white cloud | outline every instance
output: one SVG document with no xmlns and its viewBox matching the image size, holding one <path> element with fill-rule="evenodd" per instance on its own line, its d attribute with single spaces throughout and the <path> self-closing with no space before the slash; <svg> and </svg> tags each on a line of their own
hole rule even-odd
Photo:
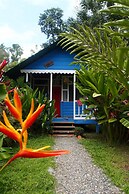
<svg viewBox="0 0 129 194">
<path fill-rule="evenodd" d="M 8 2 L 8 0 L 0 0 L 0 7 L 1 9 L 5 9 Z"/>
<path fill-rule="evenodd" d="M 64 17 L 67 19 L 69 17 L 75 16 L 76 15 L 76 11 L 79 5 L 80 1 L 81 0 L 52 0 L 54 1 L 50 0 L 23 0 L 26 2 L 32 5 L 38 6 L 42 6 L 43 8 L 43 10 L 49 9 L 53 7 L 55 8 L 57 7 L 61 8 L 64 12 Z"/>
<path fill-rule="evenodd" d="M 55 1 L 49 0 L 45 1 L 47 0 L 23 0 L 31 4 L 39 6 L 44 6 L 46 10 L 46 6 L 48 8 L 54 6 L 54 7 L 58 5 L 60 3 L 58 2 L 62 2 L 65 0 L 59 0 L 61 1 L 57 0 L 53 0 Z"/>
<path fill-rule="evenodd" d="M 30 56 L 30 50 L 35 48 L 35 45 L 40 45 L 44 42 L 46 42 L 46 36 L 40 31 L 39 26 L 33 27 L 35 26 L 30 25 L 30 22 L 28 26 L 27 21 L 26 21 L 18 27 L 17 22 L 16 23 L 17 19 L 16 17 L 15 19 L 13 13 L 11 18 L 9 15 L 7 18 L 3 16 L 3 19 L 1 16 L 0 25 L 0 44 L 2 44 L 2 43 L 7 47 L 11 46 L 13 43 L 18 44 L 23 48 L 25 57 L 26 56 Z M 25 6 L 31 8 L 29 9 L 35 10 L 35 8 L 37 8 L 36 10 L 39 10 L 39 14 L 42 10 L 42 14 L 44 10 L 49 9 L 53 7 L 57 7 L 61 8 L 64 12 L 64 19 L 67 19 L 68 17 L 72 17 L 76 15 L 76 7 L 78 7 L 79 3 L 80 0 L 18 0 L 20 6 L 20 3 L 25 3 Z M 16 8 L 18 13 L 19 7 L 15 8 L 14 4 L 16 0 L 0 0 L 0 9 L 1 11 L 5 9 L 6 9 L 7 13 L 10 13 L 10 9 L 13 8 L 16 12 Z M 9 4 L 7 3 L 12 2 L 12 8 L 11 5 L 8 9 Z M 30 15 L 26 16 L 29 17 L 29 16 Z M 21 27 L 23 25 L 22 29 Z"/>
<path fill-rule="evenodd" d="M 35 46 L 37 45 L 39 46 L 42 42 L 39 43 L 38 38 L 38 29 L 25 31 L 23 32 L 19 32 L 13 29 L 7 25 L 3 25 L 5 26 L 0 26 L 0 41 L 1 45 L 3 43 L 6 47 L 10 47 L 13 44 L 19 44 L 23 50 L 24 51 L 24 55 L 21 57 L 25 57 L 25 58 L 30 56 L 31 55 L 31 51 L 30 50 L 32 49 L 36 51 L 36 50 Z M 40 49 L 39 47 L 37 50 L 37 52 L 39 48 Z M 40 34 L 42 35 L 41 32 Z"/>
<path fill-rule="evenodd" d="M 31 43 L 29 44 L 23 44 L 22 49 L 23 47 L 24 54 L 23 52 L 22 58 L 27 58 L 31 56 L 33 54 L 31 50 L 33 50 L 35 53 L 41 50 L 41 47 L 38 45 L 36 45 Z"/>
<path fill-rule="evenodd" d="M 34 36 L 35 35 L 34 31 L 29 30 L 31 31 L 19 32 L 16 31 L 8 25 L 2 25 L 4 26 L 0 26 L 0 42 L 5 43 L 5 44 L 11 42 L 9 43 L 23 42 L 21 41 L 25 42 L 31 40 Z"/>
</svg>

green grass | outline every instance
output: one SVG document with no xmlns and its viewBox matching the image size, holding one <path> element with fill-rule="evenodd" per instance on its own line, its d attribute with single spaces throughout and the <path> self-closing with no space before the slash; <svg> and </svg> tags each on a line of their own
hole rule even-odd
<svg viewBox="0 0 129 194">
<path fill-rule="evenodd" d="M 111 146 L 106 143 L 96 135 L 94 135 L 94 137 L 90 135 L 90 137 L 88 137 L 88 135 L 86 139 L 82 139 L 81 142 L 89 152 L 91 155 L 95 163 L 103 169 L 105 173 L 109 176 L 114 184 L 123 190 L 127 194 L 129 194 L 129 146 L 125 145 L 117 146 Z"/>
<path fill-rule="evenodd" d="M 2 171 L 0 173 L 0 193 L 3 194 L 54 194 L 55 182 L 54 177 L 48 173 L 48 168 L 50 167 L 54 167 L 54 162 L 53 158 L 30 159 L 21 158 L 19 158 L 14 161 Z M 31 138 L 28 143 L 28 147 L 35 148 L 39 148 L 48 145 L 52 146 L 54 142 L 52 138 L 50 137 L 45 137 L 41 136 L 36 138 Z"/>
</svg>

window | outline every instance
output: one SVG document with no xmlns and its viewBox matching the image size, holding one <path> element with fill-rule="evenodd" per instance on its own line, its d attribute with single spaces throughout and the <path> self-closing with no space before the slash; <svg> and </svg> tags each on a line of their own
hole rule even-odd
<svg viewBox="0 0 129 194">
<path fill-rule="evenodd" d="M 34 77 L 33 82 L 34 89 L 38 89 L 37 88 L 41 91 L 44 90 L 44 92 L 47 98 L 49 95 L 49 79 L 47 78 L 35 78 Z"/>
</svg>

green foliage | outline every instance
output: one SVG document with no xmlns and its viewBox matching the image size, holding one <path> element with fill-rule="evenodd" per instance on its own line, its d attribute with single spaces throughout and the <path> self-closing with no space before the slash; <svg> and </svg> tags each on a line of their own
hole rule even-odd
<svg viewBox="0 0 129 194">
<path fill-rule="evenodd" d="M 0 102 L 2 102 L 4 100 L 7 93 L 5 84 L 1 83 L 0 84 Z"/>
<path fill-rule="evenodd" d="M 1 143 L 0 148 L 0 162 L 3 161 L 7 160 L 8 159 L 12 156 L 13 152 L 12 148 L 10 147 L 4 147 L 3 144 L 5 138 L 6 137 L 2 135 L 4 134 L 1 134 L 0 139 L 0 145 Z"/>
<path fill-rule="evenodd" d="M 107 26 L 117 26 L 119 30 L 117 32 L 113 32 L 112 35 L 113 36 L 119 36 L 124 37 L 127 42 L 129 41 L 128 39 L 129 37 L 129 1 L 127 0 L 108 0 L 108 2 L 113 2 L 118 4 L 114 4 L 116 5 L 110 7 L 106 10 L 103 11 L 109 14 L 114 14 L 114 15 L 118 14 L 122 16 L 123 18 L 120 20 L 109 22 L 104 25 Z M 123 67 L 124 72 L 126 76 L 126 78 L 128 77 L 129 67 L 129 61 L 128 57 L 129 53 L 129 49 L 128 44 L 127 46 L 121 47 L 119 49 L 119 64 L 121 69 Z M 129 122 L 126 118 L 122 118 L 120 121 L 124 126 L 128 128 L 129 126 Z M 124 80 L 124 86 L 126 81 L 126 80 Z M 128 80 L 127 78 L 127 84 L 128 82 L 129 84 Z"/>
<path fill-rule="evenodd" d="M 62 18 L 63 16 L 63 10 L 62 10 L 59 8 L 53 8 L 45 10 L 43 14 L 40 14 L 39 19 L 39 25 L 41 28 L 41 32 L 42 32 L 47 35 L 47 39 L 49 39 L 49 43 L 52 43 L 56 41 L 59 34 L 60 33 L 63 31 L 64 27 L 64 23 Z"/>
<path fill-rule="evenodd" d="M 9 48 L 9 52 L 11 53 L 11 62 L 18 62 L 21 57 L 22 53 L 23 55 L 23 50 L 20 46 L 19 44 L 12 44 L 12 47 Z"/>
<path fill-rule="evenodd" d="M 25 83 L 24 82 L 24 77 L 19 77 L 16 81 L 12 80 L 11 79 L 11 83 L 10 87 L 13 88 L 18 87 L 19 94 L 22 101 L 23 111 L 23 118 L 25 119 L 29 112 L 30 110 L 32 97 L 34 99 L 35 107 L 38 107 L 39 104 L 45 104 L 45 108 L 44 109 L 31 128 L 30 131 L 35 134 L 42 133 L 49 133 L 51 130 L 51 123 L 54 116 L 55 109 L 54 106 L 54 101 L 49 101 L 49 99 L 45 96 L 45 92 L 43 90 L 41 91 L 37 90 L 39 89 L 34 90 L 29 86 Z M 10 118 L 15 125 L 17 125 L 17 123 L 15 121 L 11 116 Z M 10 93 L 10 99 L 11 97 L 12 93 L 11 95 Z"/>
<path fill-rule="evenodd" d="M 74 53 L 76 54 L 75 59 L 77 64 L 85 64 L 85 67 L 88 63 L 88 67 L 92 67 L 96 71 L 100 71 L 110 75 L 110 77 L 114 79 L 120 83 L 129 90 L 129 86 L 128 81 L 129 81 L 128 72 L 128 50 L 124 48 L 128 47 L 127 46 L 127 42 L 123 41 L 123 39 L 117 36 L 110 36 L 110 35 L 113 31 L 108 28 L 104 28 L 100 29 L 94 28 L 93 30 L 86 26 L 79 26 L 78 30 L 72 28 L 73 32 L 67 33 L 62 33 L 61 36 L 62 38 L 60 42 L 62 46 L 63 47 L 72 52 L 70 53 Z M 122 48 L 124 49 L 119 49 Z"/>
<path fill-rule="evenodd" d="M 129 120 L 128 120 L 124 118 L 123 117 L 120 121 L 125 127 L 129 129 Z"/>
<path fill-rule="evenodd" d="M 113 34 L 119 36 L 117 35 L 122 36 L 123 36 L 128 38 L 129 36 L 129 1 L 127 0 L 108 0 L 106 1 L 116 3 L 115 5 L 108 7 L 108 9 L 101 11 L 104 12 L 105 12 L 109 14 L 109 15 L 113 14 L 111 15 L 120 15 L 122 18 L 119 20 L 113 21 L 106 23 L 105 22 L 105 26 L 114 26 L 112 27 L 117 26 L 118 28 L 117 34 L 115 31 Z"/>
<path fill-rule="evenodd" d="M 2 170 L 0 177 L 0 193 L 13 194 L 32 194 L 30 193 L 37 194 L 54 194 L 55 181 L 53 176 L 48 172 L 50 168 L 54 168 L 54 162 L 53 158 L 48 157 L 50 158 L 34 159 L 19 159 L 15 162 L 10 165 L 6 170 L 7 171 Z M 28 147 L 37 148 L 48 145 L 53 146 L 54 142 L 53 138 L 52 137 L 42 136 L 38 137 L 30 138 Z M 13 148 L 13 151 L 15 152 L 18 150 L 15 148 Z M 0 162 L 1 167 L 2 166 L 2 162 Z"/>
<path fill-rule="evenodd" d="M 20 93 L 23 106 L 23 118 L 26 118 L 27 114 L 28 114 L 30 109 L 31 103 L 32 98 L 33 98 L 35 103 L 35 107 L 36 107 L 40 104 L 45 104 L 45 107 L 41 114 L 37 119 L 35 123 L 33 125 L 31 129 L 31 133 L 32 132 L 36 134 L 41 133 L 49 133 L 51 130 L 51 125 L 52 119 L 54 116 L 55 109 L 54 108 L 54 101 L 49 101 L 49 100 L 45 95 L 44 91 L 39 91 L 38 89 L 34 90 L 28 86 L 26 84 L 26 87 L 20 89 Z"/>
<path fill-rule="evenodd" d="M 83 23 L 84 25 L 84 23 L 90 27 L 92 28 L 96 26 L 100 26 L 101 25 L 106 21 L 107 17 L 105 17 L 105 14 L 99 12 L 99 10 L 104 8 L 105 4 L 106 3 L 99 2 L 96 0 L 81 0 L 80 3 L 80 8 L 78 12 L 77 13 L 77 21 L 78 19 L 79 23 Z"/>
<path fill-rule="evenodd" d="M 99 121 L 100 124 L 103 124 L 103 129 L 107 129 L 106 139 L 110 140 L 111 142 L 117 140 L 119 141 L 127 139 L 126 131 L 124 127 L 122 127 L 120 123 L 120 119 L 127 116 L 128 109 L 129 107 L 124 105 L 123 100 L 128 99 L 129 91 L 129 81 L 128 70 L 129 66 L 128 57 L 128 43 L 124 39 L 119 36 L 112 36 L 114 31 L 109 28 L 96 28 L 92 29 L 86 26 L 79 26 L 78 30 L 73 28 L 71 32 L 67 33 L 62 33 L 61 36 L 62 38 L 60 42 L 61 45 L 72 53 L 75 53 L 75 64 L 81 64 L 81 70 L 77 72 L 78 78 L 80 82 L 77 85 L 77 87 L 84 96 L 88 96 L 87 102 L 89 106 L 94 106 L 95 110 L 93 113 Z"/>
<path fill-rule="evenodd" d="M 129 105 L 124 105 L 123 101 L 126 96 L 121 93 L 121 87 L 117 82 L 113 82 L 110 77 L 105 75 L 101 72 L 96 72 L 92 69 L 87 70 L 86 68 L 82 66 L 80 70 L 77 71 L 77 75 L 78 81 L 76 84 L 76 86 L 79 91 L 82 95 L 87 97 L 85 101 L 85 98 L 80 100 L 87 105 L 87 110 L 86 108 L 85 113 L 91 112 L 92 109 L 92 113 L 91 117 L 94 115 L 101 127 L 102 132 L 107 141 L 113 142 L 112 141 L 119 143 L 118 142 L 126 141 L 127 137 L 127 130 L 123 127 L 119 121 L 122 117 L 126 117 L 123 114 L 124 111 L 127 116 Z"/>
<path fill-rule="evenodd" d="M 0 133 L 0 161 L 3 160 L 10 158 L 12 150 L 11 148 L 6 148 L 8 147 L 4 148 L 3 146 L 3 142 L 5 137 L 6 136 L 2 134 L 4 133 Z"/>
<path fill-rule="evenodd" d="M 74 135 L 79 136 L 83 136 L 84 132 L 84 128 L 80 127 L 75 127 L 74 134 Z"/>
<path fill-rule="evenodd" d="M 7 93 L 6 86 L 3 82 L 3 69 L 5 66 L 7 64 L 5 60 L 5 64 L 4 61 L 0 64 L 0 121 L 2 117 L 3 108 L 4 110 L 5 108 L 3 101 L 4 100 Z M 5 138 L 5 134 L 4 136 L 1 132 L 0 135 L 0 160 L 2 160 L 10 157 L 9 151 L 6 149 L 1 146 L 3 146 L 3 142 Z M 3 46 L 4 48 L 4 45 L 0 45 Z M 4 63 L 5 65 L 3 65 Z"/>
<path fill-rule="evenodd" d="M 5 59 L 7 59 L 8 61 L 9 57 L 8 49 L 7 46 L 6 48 L 4 44 L 0 44 L 0 63 Z"/>
</svg>

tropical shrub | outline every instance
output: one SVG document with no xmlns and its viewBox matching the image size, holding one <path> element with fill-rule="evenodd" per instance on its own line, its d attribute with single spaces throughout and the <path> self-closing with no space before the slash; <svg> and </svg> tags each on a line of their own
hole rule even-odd
<svg viewBox="0 0 129 194">
<path fill-rule="evenodd" d="M 24 77 L 20 77 L 16 80 L 11 80 L 11 88 L 13 88 L 17 87 L 19 90 L 19 95 L 20 95 L 23 106 L 23 115 L 24 119 L 27 115 L 31 104 L 31 99 L 33 98 L 36 105 L 44 103 L 45 105 L 45 107 L 41 114 L 37 119 L 36 121 L 31 128 L 30 132 L 32 133 L 30 134 L 34 134 L 47 133 L 51 132 L 52 128 L 51 127 L 51 123 L 54 116 L 55 109 L 54 108 L 54 101 L 50 101 L 45 95 L 44 90 L 40 91 L 38 89 L 34 90 L 26 83 L 24 81 Z M 10 94 L 10 98 L 13 97 L 11 93 Z M 12 118 L 14 121 L 12 122 L 15 122 L 16 121 Z"/>
<path fill-rule="evenodd" d="M 3 102 L 3 100 L 4 100 L 7 93 L 7 89 L 6 86 L 7 88 L 6 84 L 9 83 L 5 81 L 4 78 L 4 69 L 8 63 L 6 60 L 3 60 L 0 65 L 0 121 L 2 118 L 2 112 L 5 108 L 5 106 Z M 3 135 L 0 131 L 0 160 L 6 159 L 10 157 L 10 152 L 8 148 L 4 148 L 3 145 L 4 140 L 5 142 L 6 136 L 7 135 Z"/>
<path fill-rule="evenodd" d="M 3 118 L 4 122 L 1 122 L 0 120 L 0 132 L 1 132 L 17 142 L 18 142 L 19 146 L 19 151 L 2 167 L 0 171 L 3 169 L 14 160 L 20 157 L 27 158 L 42 158 L 47 157 L 56 156 L 69 153 L 69 151 L 65 150 L 48 151 L 44 149 L 50 148 L 49 147 L 51 146 L 47 146 L 37 149 L 35 149 L 27 148 L 28 134 L 28 128 L 33 124 L 44 108 L 45 106 L 45 104 L 39 104 L 35 111 L 34 109 L 35 105 L 34 103 L 34 99 L 32 97 L 31 101 L 30 112 L 29 110 L 28 114 L 26 118 L 21 117 L 23 116 L 22 113 L 23 113 L 22 108 L 22 103 L 17 90 L 15 88 L 14 91 L 13 104 L 10 100 L 8 95 L 6 95 L 5 102 L 6 106 L 8 107 L 9 111 L 11 114 L 19 124 L 20 128 L 18 128 L 16 129 L 10 122 L 5 111 L 3 111 Z"/>
<path fill-rule="evenodd" d="M 121 64 L 124 68 L 125 73 L 128 77 L 129 73 L 129 59 L 128 57 L 129 53 L 129 49 L 128 45 L 129 41 L 129 1 L 127 0 L 107 0 L 107 1 L 116 3 L 115 5 L 110 7 L 106 10 L 103 10 L 103 12 L 105 12 L 109 14 L 113 14 L 116 15 L 118 14 L 122 16 L 123 18 L 123 19 L 115 21 L 112 21 L 105 24 L 105 26 L 114 26 L 118 28 L 118 30 L 117 32 L 113 32 L 112 35 L 113 37 L 116 36 L 124 37 L 124 39 L 127 43 L 127 46 L 119 48 L 121 55 L 121 61 L 120 59 Z M 126 117 L 121 119 L 120 121 L 125 127 L 129 128 L 129 120 L 125 118 L 127 118 L 127 114 L 126 113 Z M 127 78 L 127 83 L 129 83 L 128 80 Z M 125 84 L 124 82 L 123 84 Z"/>
<path fill-rule="evenodd" d="M 76 126 L 74 131 L 74 135 L 77 136 L 83 136 L 84 132 L 84 128 L 80 127 L 78 127 Z"/>
<path fill-rule="evenodd" d="M 37 89 L 33 91 L 28 85 L 27 87 L 20 90 L 21 92 L 21 98 L 23 105 L 23 117 L 26 117 L 28 111 L 30 106 L 30 99 L 34 98 L 34 101 L 36 105 L 44 103 L 45 105 L 45 107 L 41 114 L 38 118 L 35 123 L 31 129 L 31 132 L 35 134 L 45 133 L 49 133 L 51 130 L 51 126 L 52 120 L 54 116 L 55 109 L 54 108 L 54 101 L 49 101 L 49 100 L 45 95 L 44 91 L 40 91 Z"/>
<path fill-rule="evenodd" d="M 88 96 L 88 100 L 87 101 L 92 109 L 94 106 L 95 110 L 94 113 L 99 121 L 107 131 L 106 135 L 110 141 L 125 139 L 125 128 L 120 125 L 120 118 L 123 122 L 123 118 L 127 117 L 128 112 L 129 86 L 129 67 L 128 48 L 127 33 L 125 33 L 129 29 L 124 29 L 124 35 L 123 36 L 117 31 L 115 31 L 109 27 L 106 27 L 110 24 L 106 24 L 103 28 L 96 28 L 92 29 L 87 26 L 78 26 L 78 29 L 71 28 L 71 31 L 66 33 L 62 33 L 60 43 L 61 45 L 72 53 L 75 53 L 75 64 L 81 64 L 81 70 L 77 73 L 80 84 L 78 82 L 77 86 L 80 91 L 83 95 Z M 126 7 L 128 3 L 126 0 L 108 0 L 114 2 L 126 2 Z M 126 9 L 122 9 L 127 11 L 127 6 Z M 113 135 L 111 131 L 115 133 Z M 100 90 L 101 86 L 103 88 Z"/>
<path fill-rule="evenodd" d="M 85 113 L 92 110 L 92 114 L 91 117 L 94 115 L 98 122 L 101 126 L 101 130 L 103 133 L 106 139 L 107 140 L 111 142 L 121 142 L 124 138 L 124 140 L 127 139 L 127 132 L 126 128 L 123 127 L 119 121 L 123 116 L 123 112 L 128 111 L 129 105 L 125 106 L 124 101 L 126 93 L 121 91 L 121 86 L 116 82 L 112 82 L 111 78 L 106 76 L 102 73 L 94 72 L 93 69 L 86 70 L 82 65 L 81 70 L 77 70 L 77 77 L 79 81 L 77 82 L 76 86 L 82 95 L 88 97 L 82 99 L 82 102 L 86 104 L 87 106 L 87 110 L 86 108 Z"/>
</svg>

